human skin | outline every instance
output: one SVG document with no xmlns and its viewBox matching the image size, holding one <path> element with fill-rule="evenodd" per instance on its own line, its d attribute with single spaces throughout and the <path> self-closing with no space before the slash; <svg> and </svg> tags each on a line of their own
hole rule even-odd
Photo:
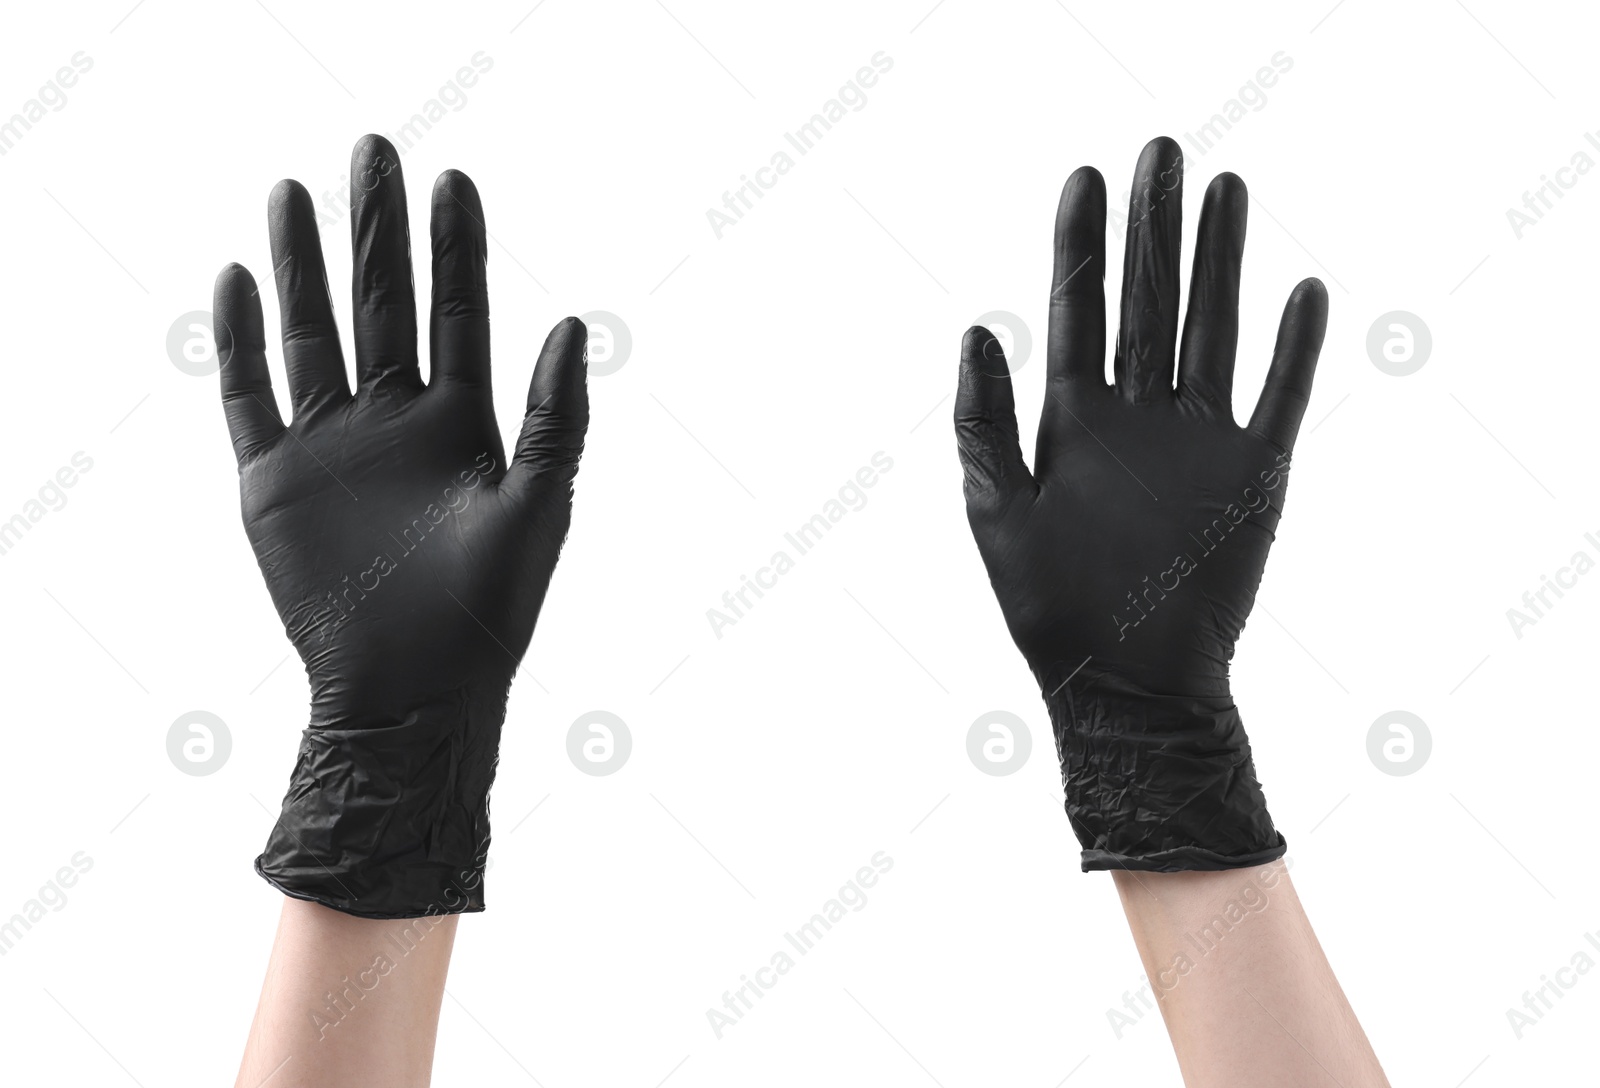
<svg viewBox="0 0 1600 1088">
<path fill-rule="evenodd" d="M 1338 982 L 1282 862 L 1223 872 L 1144 873 L 1118 872 L 1113 876 L 1130 928 L 1188 1088 L 1232 1088 L 1244 1084 L 1385 1088 L 1389 1083 L 1368 1040 Z"/>
<path fill-rule="evenodd" d="M 340 1088 L 369 1084 L 398 1088 L 424 1088 L 430 1081 L 436 1033 L 458 915 L 385 921 L 360 918 L 286 896 L 259 1001 L 236 1081 L 236 1088 Z"/>
</svg>

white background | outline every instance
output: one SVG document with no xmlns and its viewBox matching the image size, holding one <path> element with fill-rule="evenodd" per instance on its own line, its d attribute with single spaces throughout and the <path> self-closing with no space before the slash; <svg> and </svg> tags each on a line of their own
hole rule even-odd
<svg viewBox="0 0 1600 1088">
<path fill-rule="evenodd" d="M 306 691 L 244 537 L 216 379 L 180 373 L 164 346 L 179 315 L 209 308 L 213 275 L 234 258 L 270 282 L 264 202 L 280 176 L 336 191 L 358 135 L 396 130 L 481 50 L 494 66 L 403 158 L 419 241 L 431 179 L 448 166 L 473 175 L 488 215 L 501 427 L 514 435 L 536 347 L 563 314 L 612 310 L 630 326 L 635 349 L 619 373 L 591 379 L 592 422 L 571 533 L 527 661 L 512 696 L 497 784 L 488 913 L 463 920 L 439 1037 L 437 1083 L 580 1085 L 890 1084 L 1175 1085 L 1178 1071 L 1155 1013 L 1115 1036 L 1106 1015 L 1141 978 L 1109 878 L 1079 873 L 1043 706 L 1002 622 L 965 523 L 950 415 L 960 333 L 981 313 L 1008 309 L 1031 326 L 1036 352 L 1016 380 L 1026 450 L 1041 398 L 1052 219 L 1061 183 L 1081 163 L 1099 166 L 1117 205 L 1145 140 L 1166 133 L 1184 144 L 1189 173 L 1185 268 L 1203 184 L 1226 168 L 1251 186 L 1236 412 L 1248 416 L 1288 290 L 1306 274 L 1328 283 L 1332 317 L 1284 520 L 1233 683 L 1303 900 L 1394 1083 L 1486 1086 L 1591 1081 L 1600 972 L 1586 977 L 1518 1040 L 1505 1016 L 1600 930 L 1592 800 L 1597 764 L 1592 656 L 1600 575 L 1590 575 L 1517 639 L 1505 614 L 1600 530 L 1593 478 L 1595 236 L 1600 176 L 1585 176 L 1519 240 L 1505 212 L 1588 144 L 1595 30 L 1569 9 L 1492 2 L 1194 7 L 1070 2 L 717 5 L 706 1 L 383 6 L 382 16 L 291 2 L 122 3 L 10 9 L 0 45 L 0 117 L 16 110 L 80 50 L 94 66 L 0 161 L 4 375 L 0 516 L 10 518 L 79 450 L 94 466 L 0 563 L 6 703 L 0 918 L 20 909 L 79 850 L 94 866 L 0 961 L 4 1079 L 155 1086 L 229 1083 L 256 999 L 280 899 L 252 873 L 294 758 Z M 813 553 L 719 641 L 705 615 L 879 450 L 895 465 Z M 719 1041 L 705 1016 L 879 850 L 895 865 L 854 912 Z M 705 215 L 881 50 L 894 68 L 739 224 L 716 239 Z M 611 777 L 582 775 L 566 755 L 568 725 L 595 708 L 620 714 L 633 734 L 632 759 Z M 967 727 L 992 709 L 1023 716 L 1034 757 L 1009 778 L 980 774 L 966 754 Z M 1368 327 L 1394 309 L 1415 313 L 1432 329 L 1433 355 L 1409 378 L 1382 374 L 1366 353 Z M 1415 775 L 1384 775 L 1367 756 L 1368 727 L 1392 709 L 1425 719 L 1434 751 Z M 212 776 L 180 774 L 166 754 L 168 727 L 194 709 L 226 721 L 233 754 Z M 1282 50 L 1294 65 L 1209 152 L 1186 140 Z M 323 230 L 336 307 L 348 313 L 346 225 Z M 1110 293 L 1120 282 L 1122 238 L 1112 231 Z"/>
</svg>

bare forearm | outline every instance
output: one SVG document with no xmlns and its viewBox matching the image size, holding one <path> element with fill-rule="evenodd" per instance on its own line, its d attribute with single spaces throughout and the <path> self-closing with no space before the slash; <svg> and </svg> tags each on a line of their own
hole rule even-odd
<svg viewBox="0 0 1600 1088">
<path fill-rule="evenodd" d="M 1318 942 L 1282 861 L 1263 866 L 1222 872 L 1149 873 L 1117 872 L 1115 879 L 1129 924 L 1189 1088 L 1234 1088 L 1241 1084 L 1341 1085 L 1345 1088 L 1386 1088 L 1388 1081 Z"/>
<path fill-rule="evenodd" d="M 391 1088 L 424 1088 L 429 1084 L 438 1020 L 457 921 L 455 916 L 383 921 L 356 918 L 313 903 L 286 898 L 260 999 L 235 1088 L 328 1088 L 380 1083 Z"/>
</svg>

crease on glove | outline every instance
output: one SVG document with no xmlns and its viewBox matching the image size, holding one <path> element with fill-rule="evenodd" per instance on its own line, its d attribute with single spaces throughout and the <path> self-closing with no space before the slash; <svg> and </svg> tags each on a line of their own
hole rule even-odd
<svg viewBox="0 0 1600 1088">
<path fill-rule="evenodd" d="M 488 792 L 494 773 L 496 743 L 483 738 L 464 692 L 457 691 L 392 723 L 333 728 L 313 725 L 304 731 L 294 772 L 276 825 L 255 866 L 258 873 L 285 894 L 366 918 L 404 918 L 483 911 L 483 871 L 489 843 Z"/>
<path fill-rule="evenodd" d="M 1109 671 L 1085 667 L 1045 699 L 1052 720 L 1062 772 L 1066 813 L 1082 847 L 1082 871 L 1122 869 L 1161 872 L 1226 870 L 1267 864 L 1286 853 L 1287 842 L 1272 824 L 1240 715 L 1231 700 L 1153 694 Z"/>
</svg>

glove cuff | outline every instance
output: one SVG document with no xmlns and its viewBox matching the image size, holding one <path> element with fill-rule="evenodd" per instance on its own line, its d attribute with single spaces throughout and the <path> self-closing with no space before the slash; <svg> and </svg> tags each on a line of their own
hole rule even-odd
<svg viewBox="0 0 1600 1088">
<path fill-rule="evenodd" d="M 1211 871 L 1257 866 L 1281 858 L 1288 846 L 1271 821 L 1239 713 L 1229 697 L 1195 698 L 1153 694 L 1114 674 L 1085 668 L 1045 696 L 1054 729 L 1066 797 L 1065 810 L 1082 847 L 1082 870 Z"/>
<path fill-rule="evenodd" d="M 455 693 L 400 717 L 358 721 L 342 718 L 335 727 L 313 724 L 303 733 L 296 765 L 278 821 L 254 867 L 261 876 L 284 894 L 360 917 L 390 919 L 476 912 L 484 910 L 483 878 L 489 843 L 488 793 L 493 777 L 501 717 L 473 713 L 465 693 Z"/>
</svg>

